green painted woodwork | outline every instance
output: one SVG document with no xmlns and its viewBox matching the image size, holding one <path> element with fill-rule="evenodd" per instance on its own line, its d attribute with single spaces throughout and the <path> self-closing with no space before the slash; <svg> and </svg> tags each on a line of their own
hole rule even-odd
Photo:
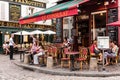
<svg viewBox="0 0 120 80">
<path fill-rule="evenodd" d="M 35 13 L 31 15 L 23 17 L 22 19 L 21 17 L 21 20 L 24 19 L 35 17 L 42 15 L 48 14 L 58 11 L 63 11 L 68 9 L 72 7 L 77 7 L 77 5 L 81 2 L 85 0 L 78 0 L 74 1 L 72 0 L 70 1 L 56 5 L 52 7 L 46 9 Z"/>
</svg>

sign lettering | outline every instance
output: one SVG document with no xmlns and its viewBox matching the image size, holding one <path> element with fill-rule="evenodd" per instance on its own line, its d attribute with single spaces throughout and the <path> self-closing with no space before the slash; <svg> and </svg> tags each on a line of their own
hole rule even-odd
<svg viewBox="0 0 120 80">
<path fill-rule="evenodd" d="M 22 4 L 26 5 L 33 6 L 41 8 L 46 8 L 46 3 L 34 1 L 32 0 L 2 0 L 5 1 L 12 2 Z"/>
<path fill-rule="evenodd" d="M 51 13 L 53 14 L 48 14 L 40 15 L 36 17 L 32 17 L 27 19 L 23 19 L 19 20 L 20 25 L 21 24 L 26 24 L 27 23 L 34 22 L 44 20 L 50 19 L 63 17 L 68 16 L 70 16 L 78 14 L 77 8 L 72 9 L 59 12 Z"/>
<path fill-rule="evenodd" d="M 54 26 L 47 25 L 43 25 L 33 24 L 26 24 L 22 25 L 22 28 L 34 28 L 45 29 L 49 29 L 54 30 L 55 29 Z M 0 21 L 0 27 L 4 27 L 2 26 L 7 27 L 15 27 L 20 28 L 20 24 L 16 22 L 10 22 L 4 21 Z"/>
</svg>

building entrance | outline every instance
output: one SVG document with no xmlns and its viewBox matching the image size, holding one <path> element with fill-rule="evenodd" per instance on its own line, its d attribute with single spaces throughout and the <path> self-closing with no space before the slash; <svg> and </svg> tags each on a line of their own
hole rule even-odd
<svg viewBox="0 0 120 80">
<path fill-rule="evenodd" d="M 97 40 L 97 36 L 105 36 L 106 34 L 106 11 L 98 11 L 100 12 L 95 12 L 91 13 L 91 28 L 90 26 L 91 30 L 91 41 L 95 40 L 96 38 Z"/>
<path fill-rule="evenodd" d="M 78 42 L 79 46 L 83 46 L 88 47 L 89 45 L 89 15 L 87 14 L 82 14 L 76 17 L 77 25 L 75 25 L 79 28 L 77 28 L 78 30 Z"/>
</svg>

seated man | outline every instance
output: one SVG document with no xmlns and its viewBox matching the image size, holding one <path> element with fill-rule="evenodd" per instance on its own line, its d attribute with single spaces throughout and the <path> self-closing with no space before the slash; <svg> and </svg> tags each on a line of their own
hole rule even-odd
<svg viewBox="0 0 120 80">
<path fill-rule="evenodd" d="M 109 51 L 105 52 L 105 54 L 106 64 L 104 65 L 108 65 L 109 64 L 108 59 L 108 57 L 112 57 L 110 58 L 115 57 L 116 57 L 118 52 L 118 48 L 119 49 L 117 45 L 116 46 L 115 42 L 111 41 L 110 44 L 111 51 Z"/>
<path fill-rule="evenodd" d="M 6 56 L 10 51 L 9 49 L 9 45 L 5 42 L 4 41 L 3 48 L 5 51 Z"/>
</svg>

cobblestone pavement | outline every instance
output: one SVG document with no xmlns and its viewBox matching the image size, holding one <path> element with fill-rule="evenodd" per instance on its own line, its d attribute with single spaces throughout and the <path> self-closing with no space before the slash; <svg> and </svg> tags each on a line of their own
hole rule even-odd
<svg viewBox="0 0 120 80">
<path fill-rule="evenodd" d="M 82 77 L 68 76 L 64 76 L 52 75 L 40 73 L 27 70 L 25 70 L 15 65 L 14 64 L 13 62 L 9 60 L 9 56 L 1 55 L 0 56 L 0 80 L 120 80 L 120 76 L 115 77 L 117 76 L 111 77 L 102 77 L 104 78 L 100 77 Z M 14 55 L 15 60 L 17 57 L 18 59 L 18 55 Z"/>
</svg>

